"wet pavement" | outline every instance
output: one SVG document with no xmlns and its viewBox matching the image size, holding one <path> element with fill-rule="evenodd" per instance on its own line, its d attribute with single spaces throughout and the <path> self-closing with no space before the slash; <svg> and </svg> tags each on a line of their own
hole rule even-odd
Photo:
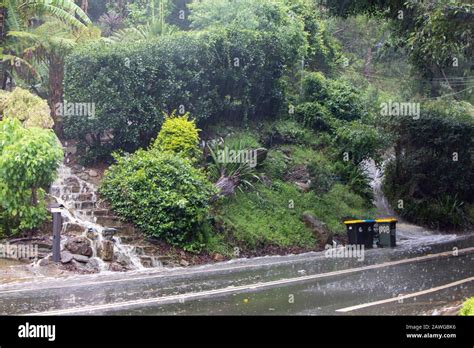
<svg viewBox="0 0 474 348">
<path fill-rule="evenodd" d="M 60 278 L 44 278 L 20 284 L 0 284 L 0 315 L 36 314 L 65 315 L 167 315 L 176 314 L 199 315 L 255 315 L 289 315 L 428 314 L 451 303 L 474 295 L 474 235 L 457 236 L 428 233 L 410 232 L 410 227 L 401 225 L 397 248 L 365 250 L 364 261 L 353 258 L 327 258 L 324 252 L 237 260 L 204 266 L 170 269 L 155 269 L 122 273 L 107 273 Z M 378 305 L 372 302 L 389 300 Z M 351 311 L 351 306 L 360 306 Z"/>
</svg>

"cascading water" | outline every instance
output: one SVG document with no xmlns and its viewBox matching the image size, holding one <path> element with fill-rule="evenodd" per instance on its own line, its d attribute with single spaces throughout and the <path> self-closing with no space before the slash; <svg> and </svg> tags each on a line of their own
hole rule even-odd
<svg viewBox="0 0 474 348">
<path fill-rule="evenodd" d="M 373 159 L 367 160 L 362 163 L 362 167 L 370 179 L 370 184 L 373 190 L 374 196 L 374 204 L 377 210 L 377 217 L 394 217 L 398 219 L 397 228 L 397 243 L 404 245 L 413 245 L 437 243 L 456 239 L 457 236 L 453 234 L 442 234 L 432 231 L 420 226 L 415 225 L 405 222 L 402 218 L 397 215 L 390 205 L 382 190 L 382 186 L 384 174 L 384 170 L 386 166 L 394 157 L 389 157 L 382 162 L 379 168 Z"/>
<path fill-rule="evenodd" d="M 103 260 L 98 257 L 97 251 L 102 242 L 106 239 L 104 235 L 105 227 L 97 223 L 97 216 L 95 216 L 95 209 L 98 205 L 98 200 L 96 188 L 90 183 L 83 180 L 73 173 L 70 168 L 63 164 L 59 167 L 57 178 L 51 187 L 50 195 L 56 199 L 57 203 L 62 204 L 65 208 L 62 213 L 63 223 L 63 233 L 67 230 L 68 226 L 73 225 L 78 226 L 83 230 L 82 235 L 90 241 L 93 249 L 93 256 L 99 263 L 101 270 L 107 270 L 107 265 Z M 128 268 L 137 269 L 143 269 L 144 267 L 139 258 L 134 251 L 134 247 L 122 243 L 120 237 L 113 237 L 114 247 L 114 255 L 124 263 L 126 263 Z M 85 203 L 80 201 L 84 199 L 88 200 Z M 64 237 L 61 243 L 65 242 Z"/>
</svg>

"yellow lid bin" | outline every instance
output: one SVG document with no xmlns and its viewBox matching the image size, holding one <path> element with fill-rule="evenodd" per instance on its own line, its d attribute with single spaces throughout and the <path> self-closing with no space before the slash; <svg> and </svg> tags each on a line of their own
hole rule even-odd
<svg viewBox="0 0 474 348">
<path fill-rule="evenodd" d="M 393 218 L 379 218 L 381 219 L 370 220 L 366 219 L 364 220 L 356 219 L 343 221 L 347 228 L 348 242 L 352 245 L 358 244 L 363 245 L 367 248 L 373 248 L 374 241 L 378 247 L 396 247 L 396 227 L 397 219 Z"/>
</svg>

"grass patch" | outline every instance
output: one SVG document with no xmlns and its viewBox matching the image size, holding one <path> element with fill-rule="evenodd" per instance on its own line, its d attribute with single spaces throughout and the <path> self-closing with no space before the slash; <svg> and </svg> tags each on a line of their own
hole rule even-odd
<svg viewBox="0 0 474 348">
<path fill-rule="evenodd" d="M 234 240 L 237 244 L 252 248 L 274 245 L 281 247 L 314 247 L 317 242 L 313 234 L 301 221 L 302 214 L 307 211 L 312 213 L 319 219 L 326 223 L 331 230 L 336 233 L 345 233 L 345 228 L 341 221 L 344 216 L 356 216 L 362 218 L 373 216 L 373 211 L 366 208 L 363 199 L 353 193 L 345 186 L 337 184 L 325 195 L 317 196 L 312 192 L 303 193 L 298 190 L 294 184 L 275 180 L 271 188 L 260 184 L 256 185 L 256 190 L 240 192 L 224 201 L 218 214 L 217 220 L 223 227 L 228 239 Z"/>
</svg>

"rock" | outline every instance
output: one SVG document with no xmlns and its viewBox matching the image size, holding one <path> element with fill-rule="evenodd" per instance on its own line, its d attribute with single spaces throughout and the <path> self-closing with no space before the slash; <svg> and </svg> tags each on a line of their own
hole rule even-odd
<svg viewBox="0 0 474 348">
<path fill-rule="evenodd" d="M 109 264 L 109 270 L 111 271 L 120 272 L 124 272 L 128 270 L 127 268 L 118 263 L 114 262 L 114 263 Z"/>
<path fill-rule="evenodd" d="M 89 259 L 87 263 L 86 264 L 86 268 L 94 272 L 99 272 L 100 270 L 100 265 L 98 260 L 93 258 L 94 259 Z"/>
<path fill-rule="evenodd" d="M 88 171 L 88 175 L 91 177 L 97 177 L 99 175 L 97 171 L 92 169 Z"/>
<path fill-rule="evenodd" d="M 86 263 L 89 261 L 89 257 L 82 255 L 77 254 L 73 254 L 71 255 L 73 259 L 79 262 Z"/>
<path fill-rule="evenodd" d="M 181 265 L 179 266 L 185 267 L 189 266 L 189 262 L 183 259 L 181 259 L 179 264 Z"/>
<path fill-rule="evenodd" d="M 220 262 L 225 260 L 225 257 L 222 255 L 218 253 L 215 253 L 212 258 L 213 258 L 214 261 Z"/>
<path fill-rule="evenodd" d="M 61 255 L 61 263 L 64 264 L 71 262 L 73 259 L 73 255 L 68 251 L 62 251 L 60 255 Z"/>
<path fill-rule="evenodd" d="M 98 255 L 102 260 L 107 261 L 112 261 L 114 257 L 114 243 L 109 240 L 105 240 L 101 242 L 101 244 L 98 249 Z"/>
<path fill-rule="evenodd" d="M 85 181 L 88 181 L 90 178 L 88 173 L 83 172 L 76 175 L 81 179 Z"/>
<path fill-rule="evenodd" d="M 117 229 L 113 228 L 105 228 L 102 232 L 102 234 L 105 239 L 110 241 L 117 232 Z"/>
<path fill-rule="evenodd" d="M 79 224 L 67 222 L 65 228 L 65 232 L 68 233 L 83 232 L 85 228 Z"/>
<path fill-rule="evenodd" d="M 327 244 L 332 244 L 332 233 L 326 226 L 326 224 L 315 218 L 311 213 L 305 212 L 302 216 L 302 220 L 307 227 L 311 229 L 315 236 L 316 236 L 321 247 L 325 246 Z"/>
<path fill-rule="evenodd" d="M 307 181 L 309 182 L 296 182 L 294 183 L 297 187 L 300 192 L 309 192 L 311 187 L 311 181 Z"/>
<path fill-rule="evenodd" d="M 171 264 L 173 260 L 172 257 L 168 256 L 159 256 L 155 257 L 155 260 L 159 262 L 163 265 L 167 265 Z"/>
<path fill-rule="evenodd" d="M 86 233 L 86 237 L 91 240 L 97 240 L 98 238 L 98 232 L 93 228 L 89 228 Z"/>
<path fill-rule="evenodd" d="M 38 262 L 38 265 L 43 267 L 46 266 L 50 265 L 52 262 L 52 261 L 50 257 L 51 256 L 48 256 L 42 259 Z"/>
<path fill-rule="evenodd" d="M 154 265 L 153 258 L 149 256 L 143 255 L 141 256 L 140 257 L 140 261 L 143 266 L 147 268 L 152 268 Z"/>
<path fill-rule="evenodd" d="M 93 255 L 93 251 L 90 245 L 90 241 L 86 238 L 81 236 L 82 237 L 77 237 L 69 239 L 65 244 L 65 248 L 73 254 L 76 254 L 85 256 L 89 257 Z"/>
</svg>

